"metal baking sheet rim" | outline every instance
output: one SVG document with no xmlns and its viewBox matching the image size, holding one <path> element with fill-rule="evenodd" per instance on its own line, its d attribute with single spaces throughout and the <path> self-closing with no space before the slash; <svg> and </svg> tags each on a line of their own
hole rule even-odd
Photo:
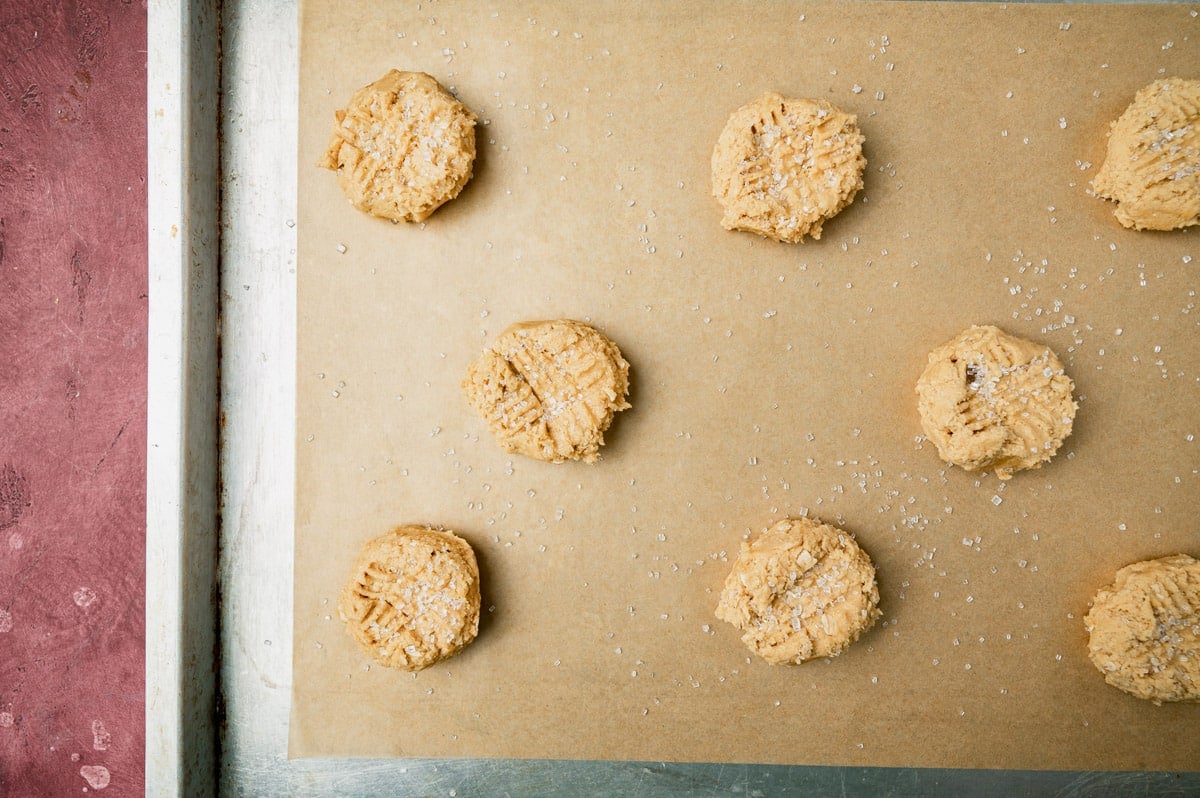
<svg viewBox="0 0 1200 798">
<path fill-rule="evenodd" d="M 146 795 L 215 795 L 218 742 L 214 713 L 217 681 L 215 576 L 218 530 L 218 268 L 219 42 L 220 10 L 218 0 L 163 0 L 148 6 L 147 53 L 148 248 L 149 262 L 146 613 Z"/>
</svg>

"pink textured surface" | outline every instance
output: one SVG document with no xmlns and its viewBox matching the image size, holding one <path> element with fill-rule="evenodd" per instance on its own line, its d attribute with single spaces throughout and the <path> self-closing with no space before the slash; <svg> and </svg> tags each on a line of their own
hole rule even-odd
<svg viewBox="0 0 1200 798">
<path fill-rule="evenodd" d="M 147 284 L 146 143 L 146 9 L 140 2 L 5 0 L 0 3 L 0 796 L 141 794 L 144 788 L 145 504 Z"/>
</svg>

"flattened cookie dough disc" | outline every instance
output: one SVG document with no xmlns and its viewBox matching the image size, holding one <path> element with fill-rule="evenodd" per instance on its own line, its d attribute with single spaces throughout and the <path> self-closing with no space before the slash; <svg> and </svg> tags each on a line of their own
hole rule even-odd
<svg viewBox="0 0 1200 798">
<path fill-rule="evenodd" d="M 781 242 L 798 243 L 807 235 L 819 240 L 823 223 L 849 205 L 863 185 L 862 175 L 866 165 L 862 150 L 864 139 L 853 116 L 822 100 L 786 98 L 777 93 L 767 93 L 734 112 L 720 135 L 712 156 L 712 194 L 724 207 L 723 228 L 753 232 Z"/>
<path fill-rule="evenodd" d="M 1110 127 L 1106 158 L 1092 183 L 1097 195 L 1118 202 L 1114 214 L 1123 226 L 1140 230 L 1170 230 L 1200 223 L 1200 81 L 1173 78 L 1156 81 L 1138 92 L 1133 102 Z"/>
<path fill-rule="evenodd" d="M 1007 481 L 1015 471 L 1039 467 L 1053 456 L 1071 431 L 1077 406 L 1072 397 L 1073 384 L 1056 355 L 1047 347 L 1009 335 L 994 326 L 973 326 L 954 339 L 930 353 L 927 366 L 917 383 L 918 405 L 922 427 L 943 460 L 971 471 L 993 468 L 997 477 Z"/>
<path fill-rule="evenodd" d="M 336 121 L 328 148 L 318 165 L 336 171 L 342 190 L 355 207 L 368 214 L 396 221 L 424 221 L 441 205 L 456 197 L 471 177 L 476 151 L 474 114 L 430 76 L 424 73 L 390 70 L 385 76 L 355 92 L 344 110 L 336 111 Z"/>
<path fill-rule="evenodd" d="M 470 544 L 452 532 L 417 526 L 401 526 L 364 544 L 351 575 L 338 601 L 338 612 L 349 633 L 368 655 L 386 666 L 417 672 L 457 653 L 475 639 L 478 631 L 480 600 L 478 564 Z"/>
<path fill-rule="evenodd" d="M 571 460 L 595 461 L 615 412 L 631 407 L 627 401 L 629 366 L 614 343 L 592 327 L 574 320 L 520 322 L 509 327 L 469 367 L 462 386 L 468 401 L 487 422 L 492 433 L 507 451 L 551 462 Z"/>
<path fill-rule="evenodd" d="M 805 518 L 782 519 L 752 542 L 743 542 L 739 556 L 727 578 L 715 614 L 743 632 L 742 639 L 749 649 L 772 664 L 799 664 L 814 658 L 836 656 L 862 635 L 881 614 L 873 563 L 846 531 Z"/>
<path fill-rule="evenodd" d="M 1125 566 L 1117 571 L 1114 583 L 1099 590 L 1084 621 L 1089 635 L 1089 657 L 1109 684 L 1135 696 L 1155 703 L 1200 700 L 1200 560 L 1182 554 Z"/>
</svg>

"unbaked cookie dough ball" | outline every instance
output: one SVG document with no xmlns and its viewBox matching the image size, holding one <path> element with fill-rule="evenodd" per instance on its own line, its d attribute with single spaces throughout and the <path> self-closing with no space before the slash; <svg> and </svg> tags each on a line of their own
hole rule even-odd
<svg viewBox="0 0 1200 798">
<path fill-rule="evenodd" d="M 1109 684 L 1135 696 L 1155 703 L 1200 700 L 1200 560 L 1180 554 L 1125 566 L 1117 571 L 1114 583 L 1099 590 L 1084 620 L 1090 636 L 1088 648 L 1090 658 Z"/>
<path fill-rule="evenodd" d="M 479 572 L 472 546 L 452 532 L 419 526 L 401 526 L 365 544 L 337 604 L 338 612 L 350 635 L 371 658 L 386 666 L 416 672 L 457 653 L 474 640 L 478 631 L 480 604 Z"/>
<path fill-rule="evenodd" d="M 1077 405 L 1072 397 L 1073 385 L 1057 356 L 1049 348 L 1010 335 L 993 326 L 973 326 L 929 354 L 927 366 L 917 383 L 918 406 L 922 427 L 943 460 L 972 472 L 992 468 L 999 479 L 1007 480 L 1018 470 L 1036 468 L 1049 461 L 1071 432 Z"/>
<path fill-rule="evenodd" d="M 1117 202 L 1115 217 L 1127 228 L 1164 231 L 1200 223 L 1200 81 L 1172 78 L 1156 81 L 1138 92 L 1132 103 L 1110 127 L 1106 158 L 1093 182 L 1097 195 Z"/>
<path fill-rule="evenodd" d="M 715 613 L 717 618 L 730 623 L 742 632 L 742 640 L 752 652 L 773 664 L 799 664 L 811 659 L 836 656 L 868 630 L 880 615 L 875 569 L 869 557 L 846 531 L 804 517 L 779 521 L 751 542 L 743 542 L 738 558 L 726 580 Z"/>
<path fill-rule="evenodd" d="M 476 151 L 474 114 L 427 73 L 391 70 L 383 77 L 355 92 L 344 110 L 336 111 L 336 121 L 329 145 L 318 165 L 336 171 L 343 191 L 354 207 L 366 213 L 394 221 L 423 222 L 441 205 L 456 197 L 471 177 Z"/>
<path fill-rule="evenodd" d="M 712 194 L 724 207 L 723 228 L 753 232 L 781 242 L 800 243 L 806 235 L 819 240 L 823 223 L 849 205 L 863 185 L 862 175 L 866 165 L 862 150 L 864 140 L 854 116 L 821 99 L 791 99 L 774 92 L 763 95 L 734 112 L 720 135 L 712 156 Z"/>
<path fill-rule="evenodd" d="M 462 385 L 467 400 L 486 422 L 505 450 L 554 463 L 570 460 L 595 461 L 616 412 L 631 407 L 626 400 L 629 388 L 629 365 L 615 344 L 603 334 L 582 322 L 567 320 L 521 322 L 510 326 L 470 365 Z"/>
</svg>

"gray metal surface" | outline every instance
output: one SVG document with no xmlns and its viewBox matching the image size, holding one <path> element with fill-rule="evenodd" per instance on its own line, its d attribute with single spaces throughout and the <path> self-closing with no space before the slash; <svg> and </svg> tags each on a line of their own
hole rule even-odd
<svg viewBox="0 0 1200 798">
<path fill-rule="evenodd" d="M 296 2 L 226 2 L 223 23 L 223 147 L 221 377 L 223 413 L 221 579 L 222 609 L 220 678 L 225 707 L 220 776 L 221 792 L 230 795 L 424 795 L 449 796 L 622 795 L 626 796 L 923 795 L 1200 795 L 1200 774 L 1012 772 L 825 767 L 493 760 L 290 760 L 286 758 L 291 667 L 295 365 L 296 127 L 298 79 L 298 6 Z"/>
<path fill-rule="evenodd" d="M 217 603 L 215 591 L 217 519 L 218 306 L 218 236 L 219 0 L 162 0 L 149 14 L 147 88 L 149 310 L 148 331 L 146 634 L 146 794 L 202 796 L 213 793 L 218 734 L 214 727 Z"/>
</svg>

